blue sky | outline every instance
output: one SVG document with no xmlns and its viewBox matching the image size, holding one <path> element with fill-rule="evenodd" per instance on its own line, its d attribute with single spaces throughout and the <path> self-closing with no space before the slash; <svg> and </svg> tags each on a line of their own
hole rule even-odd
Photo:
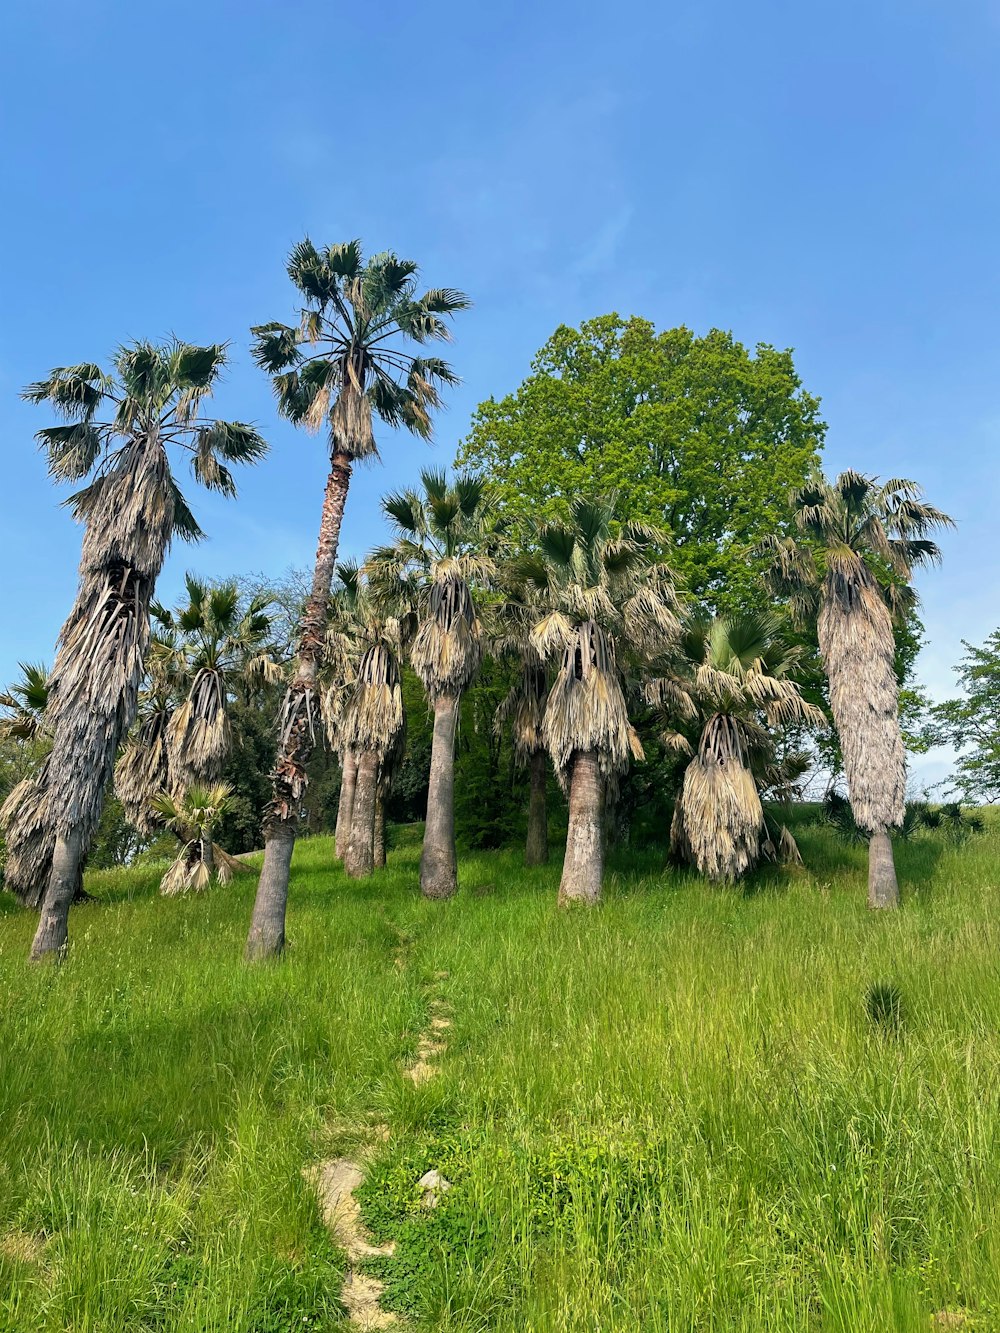
<svg viewBox="0 0 1000 1333">
<path fill-rule="evenodd" d="M 44 414 L 17 401 L 18 389 L 56 364 L 105 359 L 119 340 L 177 334 L 191 341 L 231 340 L 233 362 L 218 400 L 219 413 L 257 420 L 274 445 L 268 461 L 242 478 L 238 503 L 197 495 L 195 509 L 211 540 L 173 553 L 160 590 L 169 600 L 187 566 L 215 575 L 251 569 L 274 573 L 311 562 L 325 466 L 320 442 L 276 421 L 266 381 L 248 360 L 248 325 L 291 313 L 283 256 L 305 232 L 325 243 L 355 236 L 420 260 L 427 282 L 467 289 L 476 307 L 457 321 L 451 357 L 464 380 L 438 424 L 436 448 L 384 436 L 384 465 L 360 473 L 350 497 L 343 552 L 359 554 L 379 535 L 378 497 L 430 461 L 449 462 L 477 401 L 513 389 L 553 327 L 612 310 L 795 348 L 798 369 L 829 420 L 827 466 L 913 476 L 961 525 L 944 539 L 945 566 L 919 579 L 929 637 L 919 674 L 938 697 L 947 691 L 962 637 L 980 641 L 999 623 L 996 443 L 1000 432 L 997 238 L 1000 195 L 1000 8 L 995 0 L 640 0 L 515 3 L 384 3 L 359 7 L 309 0 L 210 0 L 147 4 L 40 0 L 6 8 L 0 65 L 2 301 L 0 336 L 0 567 L 7 573 L 0 643 L 0 680 L 10 679 L 19 659 L 47 658 L 74 591 L 80 534 L 59 502 L 31 439 Z M 940 756 L 917 770 L 936 777 Z"/>
</svg>

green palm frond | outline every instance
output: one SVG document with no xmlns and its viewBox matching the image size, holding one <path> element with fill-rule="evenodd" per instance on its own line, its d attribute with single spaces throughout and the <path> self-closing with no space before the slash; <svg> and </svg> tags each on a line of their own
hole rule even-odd
<svg viewBox="0 0 1000 1333">
<path fill-rule="evenodd" d="M 297 327 L 277 321 L 254 326 L 253 355 L 259 366 L 271 375 L 280 414 L 315 431 L 325 422 L 329 428 L 331 449 L 357 459 L 376 454 L 372 417 L 427 438 L 431 432 L 431 415 L 440 405 L 439 387 L 457 382 L 451 368 L 441 359 L 415 356 L 406 344 L 444 335 L 442 316 L 462 307 L 459 293 L 416 296 L 417 265 L 386 251 L 365 260 L 358 240 L 321 249 L 307 238 L 292 248 L 287 267 L 289 276 L 305 301 Z"/>
</svg>

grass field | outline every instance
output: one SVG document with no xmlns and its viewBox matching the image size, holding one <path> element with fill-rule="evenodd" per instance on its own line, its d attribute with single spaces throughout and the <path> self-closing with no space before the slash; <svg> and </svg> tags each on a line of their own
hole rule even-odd
<svg viewBox="0 0 1000 1333">
<path fill-rule="evenodd" d="M 249 877 L 200 899 L 161 900 L 150 869 L 93 874 L 87 884 L 101 901 L 74 911 L 72 956 L 60 969 L 25 966 L 34 921 L 0 895 L 0 1330 L 110 1333 L 167 1330 L 266 1333 L 340 1327 L 343 1260 L 323 1228 L 303 1167 L 352 1148 L 371 1121 L 390 1126 L 361 1191 L 369 1231 L 398 1243 L 393 1258 L 376 1260 L 389 1303 L 418 1328 L 459 1331 L 821 1330 L 825 1333 L 943 1328 L 1000 1329 L 1000 938 L 996 832 L 955 848 L 927 838 L 898 846 L 904 909 L 875 918 L 864 907 L 864 856 L 820 828 L 802 828 L 799 841 L 809 869 L 768 876 L 742 891 L 713 891 L 691 876 L 663 871 L 659 852 L 612 857 L 606 902 L 592 913 L 555 910 L 558 865 L 526 873 L 515 852 L 464 857 L 459 898 L 444 904 L 419 900 L 415 831 L 402 830 L 388 870 L 369 883 L 350 883 L 332 863 L 328 839 L 301 843 L 295 856 L 288 956 L 279 964 L 247 969 L 240 959 L 254 885 Z M 401 1073 L 426 1025 L 431 993 L 447 999 L 454 1020 L 438 1077 L 417 1087 Z M 434 1166 L 454 1185 L 434 1212 L 421 1208 L 415 1181 Z M 897 987 L 902 1009 L 878 1006 L 867 999 L 875 986 Z"/>
</svg>

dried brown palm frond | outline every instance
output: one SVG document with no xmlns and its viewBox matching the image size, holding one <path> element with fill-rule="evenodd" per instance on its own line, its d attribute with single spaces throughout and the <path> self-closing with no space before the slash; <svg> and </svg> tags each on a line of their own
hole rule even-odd
<svg viewBox="0 0 1000 1333">
<path fill-rule="evenodd" d="M 734 881 L 757 863 L 764 829 L 764 814 L 755 782 L 749 766 L 739 725 L 729 716 L 719 715 L 710 721 L 703 732 L 697 754 L 687 767 L 675 810 L 672 847 L 694 863 L 702 874 L 714 882 Z"/>
<path fill-rule="evenodd" d="M 128 822 L 141 833 L 149 837 L 163 826 L 151 806 L 153 797 L 162 790 L 171 788 L 171 781 L 167 735 L 173 705 L 165 695 L 148 700 L 145 714 L 119 755 L 114 772 L 115 790 Z"/>
<path fill-rule="evenodd" d="M 435 577 L 428 591 L 426 612 L 417 631 L 411 651 L 411 662 L 431 701 L 445 695 L 458 695 L 468 686 L 478 670 L 482 654 L 482 631 L 468 583 L 459 575 L 446 571 Z"/>
<path fill-rule="evenodd" d="M 802 858 L 796 840 L 787 827 L 765 817 L 765 830 L 760 847 L 760 858 L 776 864 L 793 865 L 803 865 Z"/>
<path fill-rule="evenodd" d="M 566 787 L 574 754 L 578 751 L 597 751 L 602 774 L 606 777 L 624 770 L 630 758 L 643 759 L 643 750 L 637 734 L 629 719 L 611 642 L 601 627 L 590 620 L 578 626 L 564 650 L 559 668 L 547 701 L 543 722 L 543 732 L 560 784 Z"/>
<path fill-rule="evenodd" d="M 341 718 L 340 744 L 362 751 L 374 752 L 380 764 L 387 757 L 404 725 L 404 711 L 399 669 L 395 656 L 386 643 L 377 641 L 365 651 L 358 665 L 351 702 Z"/>
<path fill-rule="evenodd" d="M 171 775 L 174 780 L 185 786 L 213 781 L 221 771 L 231 746 L 231 734 L 225 677 L 220 669 L 202 668 L 194 678 L 189 695 L 173 712 L 167 731 Z"/>
<path fill-rule="evenodd" d="M 55 840 L 53 825 L 48 808 L 48 786 L 49 764 L 46 759 L 38 773 L 24 779 L 12 788 L 0 810 L 0 825 L 4 832 L 2 876 L 4 885 L 23 906 L 37 909 L 41 904 L 50 870 Z"/>
<path fill-rule="evenodd" d="M 548 690 L 547 674 L 543 662 L 528 645 L 518 679 L 498 708 L 494 720 L 494 728 L 498 736 L 509 723 L 511 729 L 515 760 L 519 766 L 527 765 L 532 755 L 546 748 L 543 727 Z"/>
<path fill-rule="evenodd" d="M 848 580 L 839 572 L 830 572 L 824 582 L 822 604 L 818 622 L 819 645 L 830 684 L 830 704 L 839 735 L 853 813 L 858 825 L 870 832 L 901 825 L 905 812 L 905 757 L 898 715 L 898 683 L 895 670 L 895 645 L 890 614 L 873 577 L 863 568 Z"/>
</svg>

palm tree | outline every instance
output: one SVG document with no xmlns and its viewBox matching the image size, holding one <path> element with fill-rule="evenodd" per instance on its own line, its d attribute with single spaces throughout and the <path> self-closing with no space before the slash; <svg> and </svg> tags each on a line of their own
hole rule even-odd
<svg viewBox="0 0 1000 1333">
<path fill-rule="evenodd" d="M 190 891 L 201 892 L 208 888 L 214 876 L 223 885 L 231 880 L 233 873 L 248 868 L 211 841 L 217 824 L 232 807 L 232 788 L 223 782 L 211 786 L 191 785 L 183 793 L 173 794 L 163 791 L 153 798 L 153 804 L 163 823 L 177 835 L 181 845 L 177 856 L 161 881 L 161 893 L 166 896 L 175 896 Z"/>
<path fill-rule="evenodd" d="M 480 476 L 460 475 L 450 485 L 445 472 L 426 470 L 421 473 L 421 492 L 410 490 L 385 497 L 382 507 L 395 529 L 396 544 L 376 550 L 368 562 L 375 584 L 381 589 L 404 576 L 421 581 L 419 624 L 411 650 L 411 663 L 424 688 L 434 712 L 434 720 L 426 822 L 420 869 L 421 892 L 428 898 L 447 898 L 457 891 L 457 863 L 454 828 L 454 750 L 462 695 L 478 670 L 482 654 L 482 628 L 469 583 L 487 581 L 495 571 L 494 557 L 504 541 L 492 494 Z"/>
<path fill-rule="evenodd" d="M 39 431 L 38 437 L 48 456 L 50 473 L 58 480 L 93 479 L 68 502 L 85 527 L 77 600 L 62 630 L 50 687 L 52 743 L 45 794 L 46 826 L 52 839 L 52 860 L 31 957 L 37 959 L 61 951 L 66 945 L 68 913 L 89 843 L 96 828 L 118 744 L 133 721 L 149 635 L 149 608 L 157 578 L 174 535 L 193 540 L 202 535 L 170 469 L 171 447 L 190 453 L 195 478 L 205 486 L 233 496 L 236 487 L 227 463 L 257 461 L 267 446 L 253 426 L 200 418 L 199 414 L 227 359 L 223 345 L 200 347 L 176 341 L 162 346 L 141 342 L 120 349 L 110 375 L 92 363 L 58 369 L 23 392 L 27 401 L 51 404 L 66 423 Z M 103 405 L 114 409 L 109 420 L 97 420 Z"/>
<path fill-rule="evenodd" d="M 30 741 L 38 740 L 45 732 L 45 715 L 48 704 L 48 668 L 41 664 L 19 663 L 21 677 L 0 694 L 0 709 L 4 710 L 0 720 L 0 738 Z"/>
<path fill-rule="evenodd" d="M 663 555 L 665 536 L 649 526 L 622 519 L 615 497 L 597 500 L 578 498 L 571 504 L 569 521 L 542 528 L 536 549 L 515 563 L 526 606 L 536 608 L 531 642 L 541 658 L 556 657 L 559 666 L 544 709 L 543 734 L 561 785 L 569 793 L 569 826 L 558 902 L 595 902 L 600 898 L 604 860 L 603 817 L 607 783 L 644 753 L 628 715 L 621 677 L 626 654 L 640 662 L 664 651 L 679 633 L 676 596 Z"/>
<path fill-rule="evenodd" d="M 736 880 L 764 856 L 797 858 L 793 840 L 784 828 L 770 832 L 760 797 L 760 785 L 775 786 L 789 773 L 802 770 L 802 756 L 789 756 L 779 763 L 774 729 L 794 724 L 823 727 L 823 712 L 804 700 L 791 676 L 802 652 L 789 644 L 781 626 L 773 615 L 748 613 L 741 616 L 696 619 L 687 626 L 680 642 L 683 664 L 679 672 L 653 679 L 646 685 L 647 698 L 694 735 L 694 750 L 683 732 L 671 729 L 662 737 L 667 744 L 691 756 L 676 803 L 671 836 L 672 850 L 691 862 L 712 882 Z"/>
<path fill-rule="evenodd" d="M 545 665 L 526 636 L 520 640 L 520 671 L 511 689 L 497 710 L 495 725 L 498 732 L 509 723 L 511 727 L 515 762 L 529 770 L 529 798 L 527 830 L 524 859 L 526 866 L 535 866 L 547 863 L 549 858 L 546 794 L 548 760 L 543 723 L 548 690 L 548 681 Z"/>
<path fill-rule="evenodd" d="M 331 466 L 326 485 L 311 591 L 305 608 L 295 664 L 279 717 L 277 757 L 272 777 L 272 797 L 265 814 L 265 853 L 247 945 L 247 957 L 272 956 L 283 949 L 290 863 L 319 715 L 317 687 L 342 518 L 354 461 L 376 453 L 372 418 L 429 438 L 432 410 L 440 406 L 439 387 L 457 382 L 451 368 L 440 358 L 414 355 L 407 346 L 450 337 L 446 316 L 469 306 L 468 298 L 453 289 L 433 289 L 417 295 L 417 264 L 383 252 L 364 262 L 358 240 L 318 250 L 307 238 L 291 251 L 287 271 L 303 302 L 296 327 L 276 322 L 255 327 L 255 361 L 272 376 L 280 413 L 290 420 L 314 430 L 327 423 Z"/>
<path fill-rule="evenodd" d="M 350 667 L 334 665 L 333 680 L 351 679 L 349 697 L 338 718 L 337 735 L 345 778 L 351 765 L 352 784 L 347 806 L 342 808 L 348 826 L 343 838 L 343 862 L 348 875 L 357 879 L 371 874 L 375 865 L 375 839 L 379 799 L 392 758 L 402 745 L 405 723 L 399 665 L 411 616 L 399 597 L 392 609 L 398 614 L 385 614 L 374 598 L 358 566 L 351 561 L 338 566 L 339 586 L 332 615 L 334 632 L 328 636 L 328 649 L 336 664 L 349 661 Z M 335 711 L 328 703 L 328 713 Z"/>
<path fill-rule="evenodd" d="M 3 882 L 24 907 L 39 908 L 50 861 L 52 841 L 48 833 L 45 796 L 48 779 L 47 751 L 51 741 L 47 717 L 49 672 L 46 666 L 20 663 L 21 677 L 0 694 L 0 706 L 4 711 L 0 721 L 0 737 L 21 742 L 27 762 L 27 772 L 10 790 L 0 810 L 0 823 L 6 830 L 3 864 Z"/>
<path fill-rule="evenodd" d="M 905 814 L 905 758 L 899 720 L 893 620 L 902 617 L 917 601 L 910 583 L 913 568 L 940 560 L 939 548 L 927 535 L 937 528 L 954 526 L 949 516 L 922 501 L 921 487 L 907 479 L 880 480 L 854 471 L 844 471 L 832 484 L 822 477 L 793 494 L 792 507 L 800 538 L 774 538 L 766 545 L 773 557 L 772 585 L 777 593 L 791 596 L 794 611 L 802 619 L 818 612 L 818 641 L 830 692 L 830 706 L 840 739 L 849 796 L 856 821 L 869 835 L 869 907 L 897 907 L 899 896 L 889 829 L 900 826 Z"/>
<path fill-rule="evenodd" d="M 173 627 L 162 624 L 152 632 L 146 663 L 146 681 L 140 694 L 134 727 L 115 764 L 114 775 L 115 790 L 128 822 L 143 835 L 151 837 L 162 829 L 162 821 L 153 805 L 154 798 L 172 787 L 168 741 L 169 726 L 179 697 L 187 687 L 187 673 L 183 652 Z M 154 616 L 163 616 L 162 608 L 152 607 Z"/>
<path fill-rule="evenodd" d="M 174 612 L 158 607 L 159 622 L 180 637 L 185 675 L 190 682 L 186 696 L 171 715 L 166 734 L 172 782 L 181 786 L 216 786 L 231 748 L 229 702 L 232 692 L 240 687 L 252 693 L 257 687 L 277 684 L 283 673 L 270 642 L 271 625 L 266 595 L 254 595 L 244 604 L 235 580 L 211 585 L 188 573 L 186 577 L 187 604 Z"/>
</svg>

